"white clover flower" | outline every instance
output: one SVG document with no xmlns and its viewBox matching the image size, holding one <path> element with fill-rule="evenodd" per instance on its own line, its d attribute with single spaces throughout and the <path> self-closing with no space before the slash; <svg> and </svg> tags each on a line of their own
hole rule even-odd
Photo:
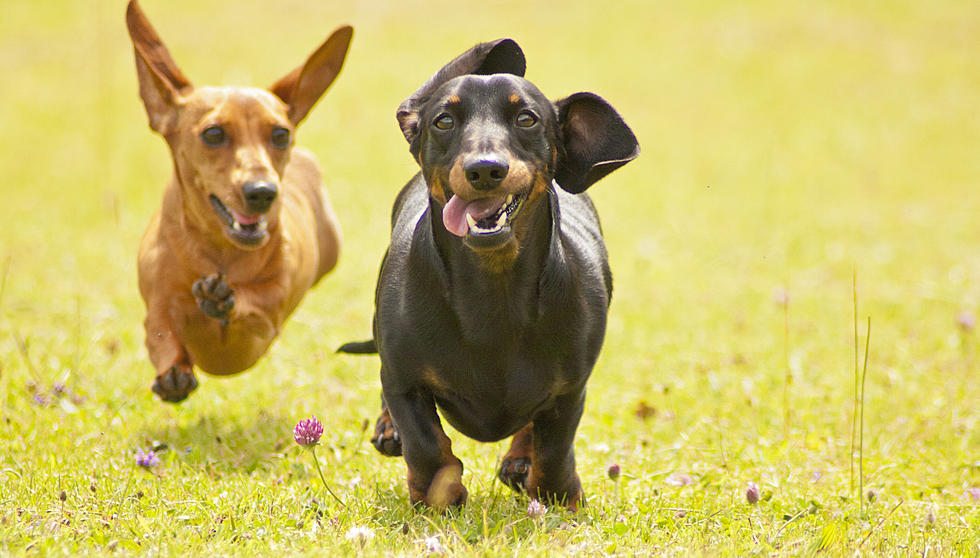
<svg viewBox="0 0 980 558">
<path fill-rule="evenodd" d="M 547 512 L 547 507 L 543 504 L 537 500 L 531 500 L 528 506 L 527 511 L 529 517 L 536 519 L 544 516 Z"/>
<path fill-rule="evenodd" d="M 446 553 L 446 549 L 437 536 L 430 536 L 423 539 L 423 544 L 427 553 L 431 554 L 442 555 Z"/>
<path fill-rule="evenodd" d="M 360 526 L 354 526 L 346 532 L 345 537 L 348 540 L 358 542 L 363 545 L 368 541 L 374 538 L 374 531 L 368 527 Z"/>
</svg>

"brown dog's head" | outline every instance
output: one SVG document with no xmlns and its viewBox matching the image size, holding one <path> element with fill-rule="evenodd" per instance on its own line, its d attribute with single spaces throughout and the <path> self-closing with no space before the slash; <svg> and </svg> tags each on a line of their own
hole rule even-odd
<svg viewBox="0 0 980 558">
<path fill-rule="evenodd" d="M 591 93 L 579 93 L 553 103 L 533 84 L 524 79 L 525 59 L 519 46 L 512 40 L 504 39 L 475 46 L 446 65 L 400 106 L 396 117 L 433 195 L 442 206 L 442 221 L 446 229 L 475 251 L 515 254 L 523 243 L 530 215 L 554 181 L 567 192 L 578 193 L 637 156 L 639 149 L 635 136 L 616 111 L 603 99 Z"/>
<path fill-rule="evenodd" d="M 134 48 L 141 95 L 149 118 L 150 127 L 165 138 L 171 150 L 187 216 L 192 226 L 213 237 L 222 236 L 239 248 L 252 249 L 266 245 L 270 232 L 278 226 L 280 191 L 296 128 L 341 71 L 353 32 L 350 26 L 341 26 L 300 66 L 281 79 L 268 90 L 242 87 L 194 87 L 178 67 L 135 0 L 131 0 L 127 8 L 126 21 Z"/>
</svg>

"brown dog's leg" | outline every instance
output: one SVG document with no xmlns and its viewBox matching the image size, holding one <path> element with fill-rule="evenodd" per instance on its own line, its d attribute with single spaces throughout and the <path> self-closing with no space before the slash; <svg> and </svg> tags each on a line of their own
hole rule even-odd
<svg viewBox="0 0 980 558">
<path fill-rule="evenodd" d="M 412 504 L 422 504 L 438 509 L 463 506 L 467 499 L 467 491 L 461 482 L 462 462 L 452 453 L 450 440 L 443 430 L 431 394 L 417 390 L 406 394 L 384 394 L 388 409 L 401 435 L 402 449 L 408 470 L 407 481 Z"/>
<path fill-rule="evenodd" d="M 513 435 L 510 447 L 502 460 L 498 473 L 498 478 L 505 484 L 517 492 L 526 490 L 527 477 L 532 463 L 533 439 L 533 423 L 530 423 Z"/>
<path fill-rule="evenodd" d="M 193 366 L 187 353 L 180 343 L 165 317 L 165 311 L 159 309 L 155 311 L 151 308 L 145 321 L 146 335 L 146 344 L 151 361 L 156 368 L 157 374 L 151 390 L 164 401 L 175 403 L 182 401 L 199 385 L 193 371 Z"/>
<path fill-rule="evenodd" d="M 223 274 L 219 272 L 210 276 L 203 277 L 195 282 L 192 287 L 192 293 L 202 312 L 208 316 L 221 321 L 222 325 L 228 325 L 229 318 L 235 302 L 234 293 L 230 286 L 225 282 Z"/>
<path fill-rule="evenodd" d="M 553 409 L 536 417 L 533 423 L 532 462 L 526 483 L 527 492 L 532 497 L 555 504 L 565 505 L 569 510 L 576 511 L 582 497 L 582 489 L 580 480 L 576 472 L 573 442 L 575 433 L 584 407 L 584 392 L 565 395 L 558 398 Z"/>
</svg>

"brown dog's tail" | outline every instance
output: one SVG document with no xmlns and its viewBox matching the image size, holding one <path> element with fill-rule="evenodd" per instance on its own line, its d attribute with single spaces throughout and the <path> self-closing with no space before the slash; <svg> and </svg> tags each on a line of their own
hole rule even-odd
<svg viewBox="0 0 980 558">
<path fill-rule="evenodd" d="M 348 342 L 337 349 L 336 353 L 359 354 L 377 354 L 378 350 L 376 340 L 372 339 L 371 340 L 358 342 Z"/>
</svg>

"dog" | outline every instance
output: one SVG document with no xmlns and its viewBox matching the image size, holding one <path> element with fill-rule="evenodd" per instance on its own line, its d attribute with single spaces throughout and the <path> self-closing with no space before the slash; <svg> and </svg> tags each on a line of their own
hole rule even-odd
<svg viewBox="0 0 980 558">
<path fill-rule="evenodd" d="M 525 58 L 519 46 L 508 38 L 475 46 L 448 63 L 398 107 L 397 121 L 421 170 L 399 193 L 393 207 L 391 240 L 377 282 L 373 340 L 342 346 L 341 352 L 380 354 L 383 409 L 371 441 L 382 454 L 404 457 L 411 503 L 438 508 L 463 506 L 468 493 L 461 481 L 462 462 L 454 455 L 436 409 L 462 434 L 485 443 L 514 436 L 497 474 L 505 484 L 532 497 L 577 509 L 583 495 L 575 465 L 573 439 L 583 410 L 586 384 L 602 346 L 613 282 L 597 214 L 585 190 L 595 182 L 639 155 L 639 144 L 630 128 L 608 102 L 591 93 L 578 93 L 553 103 L 524 78 Z"/>
<path fill-rule="evenodd" d="M 139 288 L 146 307 L 146 345 L 157 375 L 151 389 L 165 402 L 182 402 L 198 385 L 193 366 L 214 375 L 230 375 L 249 369 L 264 354 L 306 292 L 336 265 L 342 240 L 340 227 L 327 195 L 316 159 L 310 152 L 293 146 L 294 130 L 340 73 L 354 30 L 342 25 L 300 66 L 275 83 L 269 90 L 241 87 L 194 87 L 180 70 L 135 0 L 129 1 L 126 19 L 135 54 L 140 93 L 152 129 L 167 140 L 175 172 L 164 192 L 162 207 L 152 218 L 140 244 L 138 262 Z"/>
</svg>

